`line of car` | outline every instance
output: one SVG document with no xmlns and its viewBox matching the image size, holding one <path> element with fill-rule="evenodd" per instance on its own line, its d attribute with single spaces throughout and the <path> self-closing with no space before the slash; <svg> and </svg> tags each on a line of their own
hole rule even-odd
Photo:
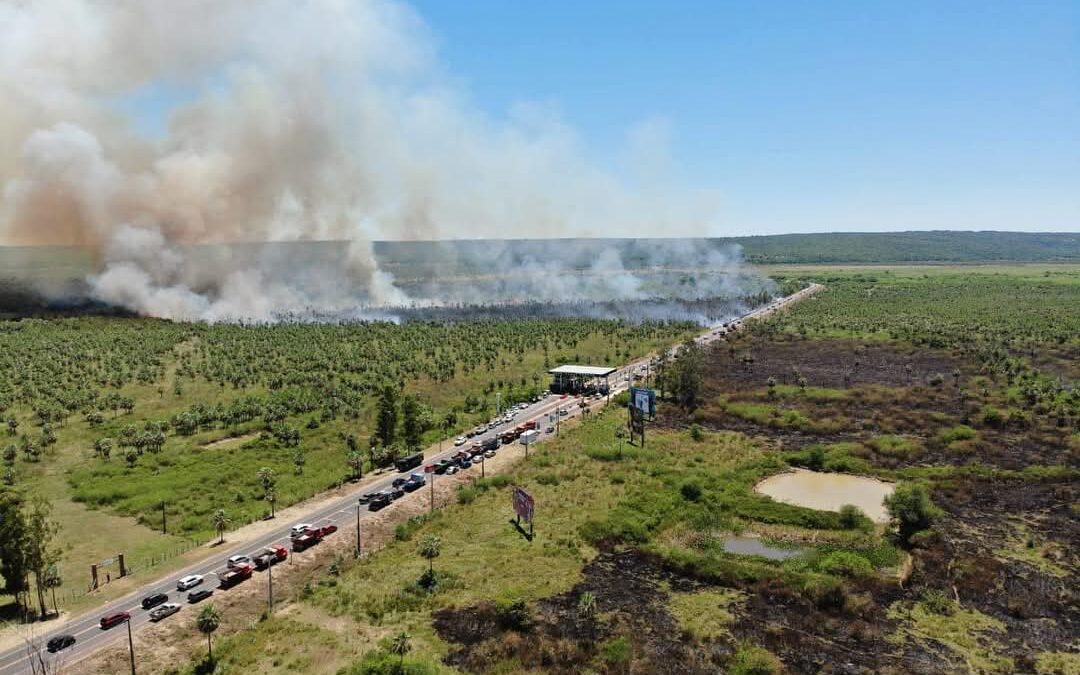
<svg viewBox="0 0 1080 675">
<path fill-rule="evenodd" d="M 532 420 L 474 444 L 469 449 L 457 452 L 450 458 L 437 461 L 433 468 L 434 473 L 452 475 L 486 459 L 494 458 L 500 445 L 509 444 L 525 433 L 537 430 L 538 420 Z M 264 569 L 288 558 L 288 550 L 281 546 L 271 546 L 251 555 L 238 554 L 227 559 L 225 572 L 217 573 L 220 589 L 230 588 L 250 578 L 254 569 Z M 367 503 L 370 511 L 376 511 L 426 484 L 425 473 L 415 472 L 406 477 L 397 477 L 388 489 L 360 496 L 360 503 Z M 290 529 L 290 540 L 293 552 L 300 552 L 321 542 L 324 537 L 337 531 L 338 527 L 332 523 L 321 526 L 301 522 Z M 149 621 L 158 622 L 180 611 L 182 607 L 179 603 L 169 602 L 169 594 L 157 593 L 142 599 L 140 605 L 148 614 Z M 177 592 L 187 591 L 187 604 L 196 604 L 212 596 L 215 589 L 202 587 L 206 576 L 192 573 L 176 581 Z M 512 421 L 517 414 L 529 407 L 530 403 L 521 403 L 510 408 L 504 416 L 469 432 L 468 437 L 474 437 Z M 130 611 L 120 611 L 101 617 L 99 624 L 100 630 L 107 630 L 131 620 Z M 52 637 L 46 644 L 47 651 L 54 653 L 73 646 L 77 641 L 75 635 L 65 634 Z M 455 445 L 460 447 L 469 441 L 463 436 L 455 439 Z M 534 403 L 551 394 L 545 391 Z M 568 414 L 565 409 L 560 414 Z"/>
</svg>

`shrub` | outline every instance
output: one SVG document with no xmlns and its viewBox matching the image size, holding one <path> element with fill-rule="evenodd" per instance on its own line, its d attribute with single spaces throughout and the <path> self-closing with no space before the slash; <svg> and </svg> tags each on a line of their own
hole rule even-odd
<svg viewBox="0 0 1080 675">
<path fill-rule="evenodd" d="M 930 612 L 936 614 L 946 616 L 952 615 L 955 610 L 955 603 L 946 594 L 939 590 L 933 589 L 925 592 L 921 598 L 921 602 L 925 609 Z"/>
<path fill-rule="evenodd" d="M 459 504 L 466 505 L 472 503 L 480 493 L 480 490 L 474 486 L 460 486 L 457 491 L 457 500 Z"/>
<path fill-rule="evenodd" d="M 839 512 L 839 523 L 842 528 L 847 529 L 857 529 L 864 528 L 868 525 L 872 525 L 872 523 L 862 510 L 856 506 L 849 504 L 845 504 L 840 507 Z"/>
<path fill-rule="evenodd" d="M 900 541 L 905 544 L 910 544 L 912 535 L 929 527 L 933 520 L 937 518 L 941 513 L 940 509 L 934 505 L 930 499 L 926 486 L 920 483 L 907 483 L 901 482 L 896 487 L 893 493 L 885 498 L 885 504 L 893 524 L 897 526 Z"/>
<path fill-rule="evenodd" d="M 702 489 L 696 482 L 685 482 L 680 488 L 680 493 L 685 500 L 695 502 L 699 500 L 702 494 Z"/>
<path fill-rule="evenodd" d="M 739 646 L 728 671 L 730 675 L 778 675 L 783 672 L 783 665 L 779 658 L 764 648 L 743 641 Z"/>
<path fill-rule="evenodd" d="M 703 428 L 698 424 L 694 424 L 690 426 L 690 435 L 692 440 L 696 442 L 700 442 L 704 440 L 705 436 Z"/>
<path fill-rule="evenodd" d="M 619 636 L 608 640 L 600 645 L 600 654 L 604 661 L 611 665 L 628 663 L 633 656 L 633 650 L 632 643 L 624 636 Z"/>
<path fill-rule="evenodd" d="M 966 425 L 958 425 L 943 431 L 939 434 L 939 438 L 943 444 L 948 445 L 958 441 L 969 440 L 975 438 L 977 434 L 976 430 Z"/>
<path fill-rule="evenodd" d="M 991 406 L 984 406 L 980 412 L 979 419 L 984 426 L 995 428 L 1000 428 L 1004 425 L 1005 417 L 1001 411 Z"/>
<path fill-rule="evenodd" d="M 502 627 L 512 630 L 527 631 L 531 625 L 531 615 L 527 604 L 524 599 L 513 597 L 499 600 L 496 604 L 496 615 Z"/>
<path fill-rule="evenodd" d="M 832 575 L 848 577 L 863 577 L 873 575 L 873 567 L 867 559 L 855 553 L 844 551 L 837 551 L 827 555 L 821 562 L 819 566 L 822 571 Z"/>
</svg>

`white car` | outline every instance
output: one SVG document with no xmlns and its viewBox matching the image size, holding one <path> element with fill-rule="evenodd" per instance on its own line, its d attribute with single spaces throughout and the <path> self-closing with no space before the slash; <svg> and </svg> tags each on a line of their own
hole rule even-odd
<svg viewBox="0 0 1080 675">
<path fill-rule="evenodd" d="M 155 622 L 159 621 L 180 611 L 181 605 L 174 603 L 166 603 L 150 611 L 149 616 L 150 621 Z"/>
<path fill-rule="evenodd" d="M 246 555 L 235 555 L 227 559 L 227 567 L 231 569 L 242 566 L 251 564 L 251 558 Z"/>
<path fill-rule="evenodd" d="M 464 436 L 460 436 L 455 439 L 454 444 L 455 446 L 459 446 L 464 445 L 467 441 L 467 440 Z"/>
<path fill-rule="evenodd" d="M 492 449 L 493 450 L 488 450 L 482 455 L 486 458 L 494 458 L 496 455 L 496 450 Z"/>
<path fill-rule="evenodd" d="M 305 523 L 301 523 L 293 526 L 290 531 L 290 537 L 297 537 L 304 533 L 312 527 L 310 524 Z"/>
<path fill-rule="evenodd" d="M 460 469 L 458 465 L 455 464 L 448 467 L 446 471 L 446 475 L 453 475 L 459 472 Z"/>
<path fill-rule="evenodd" d="M 189 575 L 179 579 L 176 585 L 178 591 L 184 591 L 190 589 L 203 583 L 204 579 L 202 575 L 195 574 L 193 575 Z"/>
</svg>

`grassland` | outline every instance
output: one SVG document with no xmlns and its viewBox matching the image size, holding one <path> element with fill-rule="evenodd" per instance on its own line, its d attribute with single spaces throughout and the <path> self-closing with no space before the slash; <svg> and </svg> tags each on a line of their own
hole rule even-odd
<svg viewBox="0 0 1080 675">
<path fill-rule="evenodd" d="M 85 590 L 87 566 L 123 551 L 130 567 L 141 570 L 212 536 L 211 512 L 225 508 L 234 526 L 260 519 L 270 510 L 256 471 L 267 466 L 277 474 L 276 505 L 279 509 L 341 483 L 351 472 L 345 463 L 349 440 L 366 452 L 374 427 L 376 393 L 389 384 L 420 401 L 424 443 L 462 431 L 493 415 L 497 394 L 504 405 L 530 397 L 546 384 L 541 375 L 547 367 L 562 362 L 618 363 L 681 339 L 693 329 L 687 324 L 640 324 L 577 320 L 465 323 L 450 325 L 413 324 L 214 326 L 114 318 L 29 319 L 0 325 L 0 419 L 0 446 L 15 448 L 5 460 L 9 483 L 50 500 L 63 533 L 65 592 Z M 110 456 L 95 451 L 96 442 L 111 439 Z M 368 452 L 364 458 L 366 471 L 381 458 Z M 169 535 L 160 533 L 163 503 Z"/>
</svg>

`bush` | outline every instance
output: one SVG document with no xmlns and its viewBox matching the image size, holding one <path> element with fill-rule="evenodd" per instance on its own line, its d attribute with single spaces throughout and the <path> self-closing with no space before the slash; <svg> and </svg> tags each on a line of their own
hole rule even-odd
<svg viewBox="0 0 1080 675">
<path fill-rule="evenodd" d="M 868 525 L 872 527 L 872 521 L 865 515 L 863 511 L 856 506 L 849 504 L 845 504 L 840 507 L 839 512 L 839 523 L 842 528 L 847 529 L 865 529 Z"/>
<path fill-rule="evenodd" d="M 925 592 L 922 597 L 921 602 L 924 608 L 931 613 L 944 616 L 948 616 L 953 614 L 955 610 L 955 603 L 946 594 L 939 590 L 933 589 Z"/>
<path fill-rule="evenodd" d="M 1001 411 L 991 406 L 984 406 L 980 412 L 979 419 L 984 426 L 995 428 L 1000 428 L 1004 425 L 1005 417 Z"/>
<path fill-rule="evenodd" d="M 757 646 L 747 642 L 743 642 L 739 646 L 728 671 L 730 675 L 780 675 L 783 671 L 783 664 L 778 657 L 762 647 Z"/>
<path fill-rule="evenodd" d="M 867 559 L 855 553 L 844 551 L 837 551 L 827 555 L 821 562 L 819 566 L 822 571 L 829 574 L 846 577 L 865 577 L 873 574 L 873 567 Z"/>
<path fill-rule="evenodd" d="M 633 650 L 632 643 L 624 636 L 620 636 L 608 640 L 600 645 L 600 654 L 604 661 L 611 665 L 622 664 L 629 662 L 633 655 Z"/>
<path fill-rule="evenodd" d="M 705 436 L 703 428 L 698 424 L 694 424 L 690 426 L 690 435 L 692 440 L 696 442 L 700 442 L 704 440 Z"/>
<path fill-rule="evenodd" d="M 474 486 L 460 486 L 457 491 L 457 500 L 459 504 L 466 505 L 472 503 L 480 493 L 480 489 Z"/>
<path fill-rule="evenodd" d="M 360 661 L 347 669 L 340 670 L 338 675 L 434 675 L 440 671 L 435 665 L 410 657 L 406 657 L 403 662 L 398 656 L 382 649 L 366 654 Z"/>
<path fill-rule="evenodd" d="M 527 604 L 523 598 L 503 598 L 496 603 L 496 615 L 501 626 L 506 629 L 521 631 L 527 631 L 531 626 L 531 615 Z"/>
<path fill-rule="evenodd" d="M 683 498 L 688 501 L 695 502 L 699 500 L 702 494 L 702 489 L 696 482 L 685 482 L 680 488 L 680 492 Z"/>
<path fill-rule="evenodd" d="M 954 442 L 973 439 L 977 436 L 976 430 L 966 425 L 958 425 L 943 431 L 939 434 L 939 438 L 944 445 L 949 445 Z"/>
<path fill-rule="evenodd" d="M 885 504 L 893 523 L 898 529 L 900 541 L 905 544 L 910 544 L 912 536 L 918 532 L 927 528 L 941 513 L 940 509 L 934 505 L 930 499 L 926 486 L 920 483 L 906 483 L 902 482 L 897 485 L 893 493 L 885 498 Z"/>
</svg>

